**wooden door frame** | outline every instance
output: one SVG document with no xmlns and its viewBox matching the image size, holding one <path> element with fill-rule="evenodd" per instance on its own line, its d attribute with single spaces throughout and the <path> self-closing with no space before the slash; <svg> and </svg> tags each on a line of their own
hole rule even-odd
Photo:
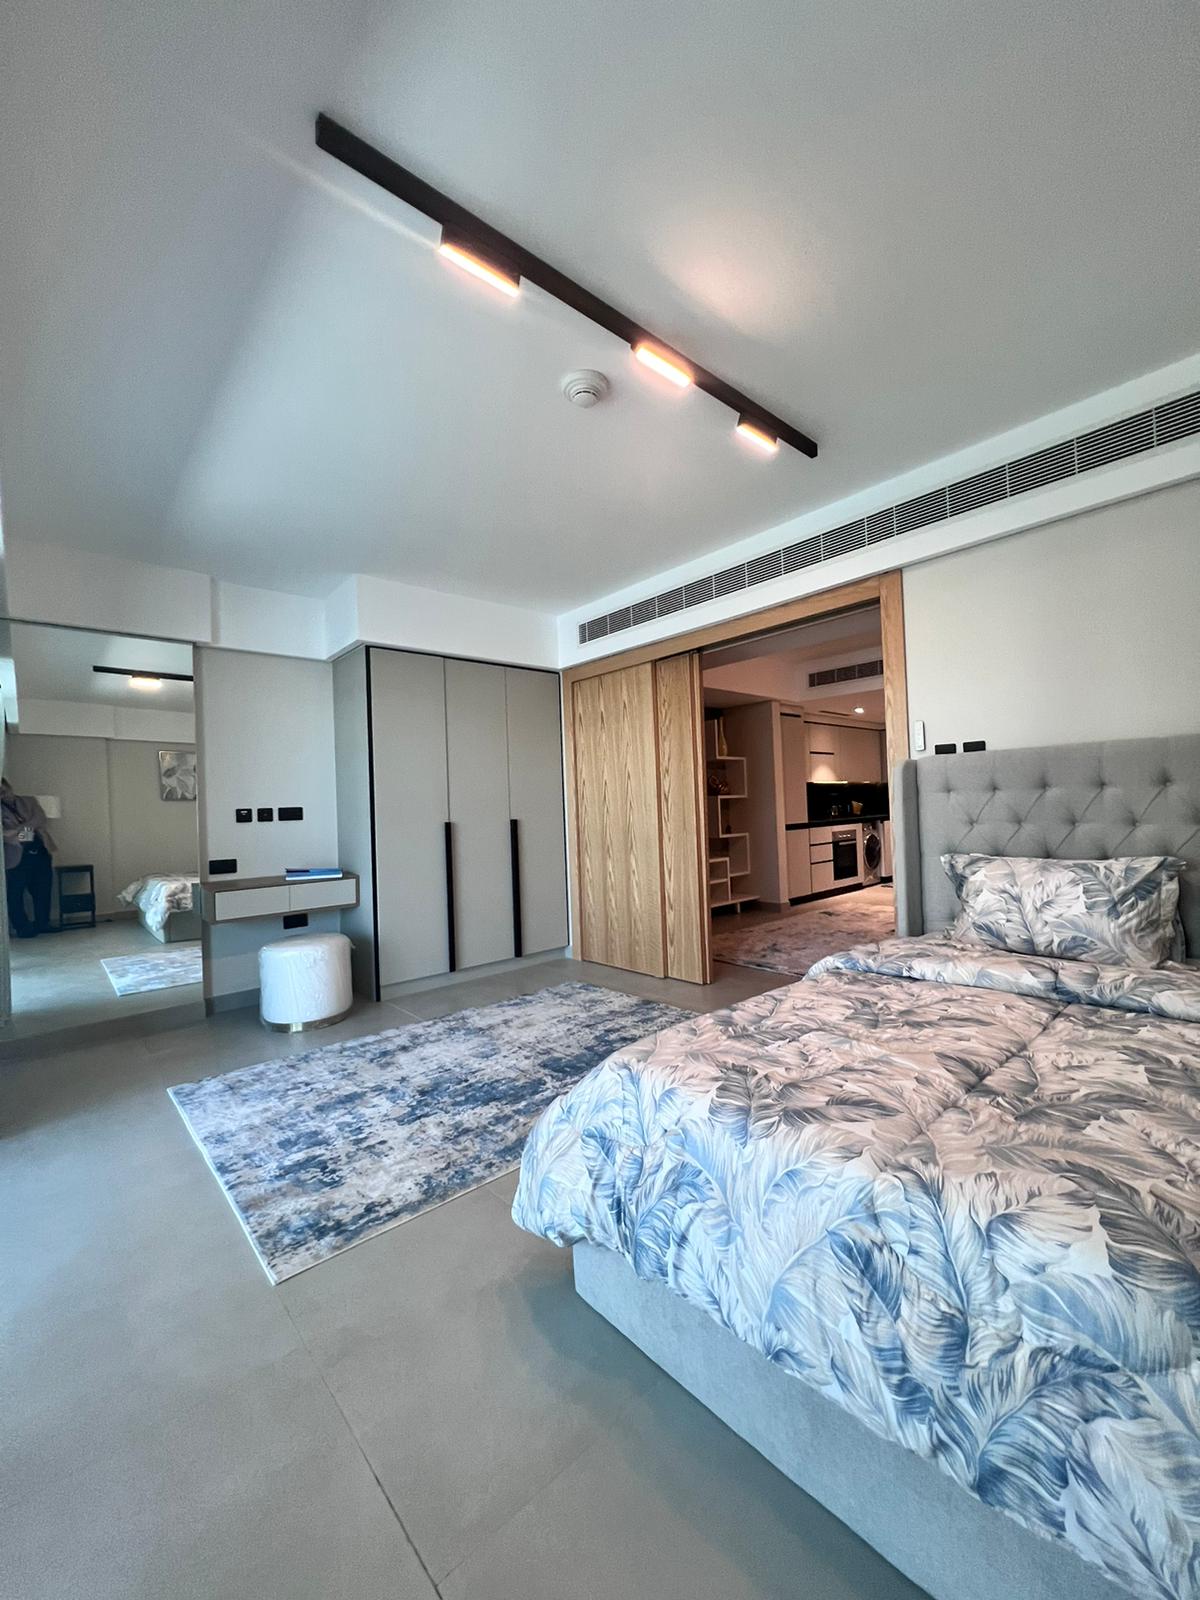
<svg viewBox="0 0 1200 1600">
<path fill-rule="evenodd" d="M 877 603 L 880 607 L 888 778 L 890 783 L 897 764 L 909 756 L 909 737 L 902 571 L 896 569 L 702 626 L 637 647 L 599 657 L 562 671 L 568 853 L 569 858 L 572 951 L 580 959 L 579 844 L 577 828 L 574 705 L 574 683 L 620 669 L 782 630 L 788 627 Z M 700 712 L 702 720 L 702 691 L 697 674 Z"/>
</svg>

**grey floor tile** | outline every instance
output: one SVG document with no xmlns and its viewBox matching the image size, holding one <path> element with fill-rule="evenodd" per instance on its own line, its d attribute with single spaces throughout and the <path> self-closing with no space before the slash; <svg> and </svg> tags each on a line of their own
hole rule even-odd
<svg viewBox="0 0 1200 1600">
<path fill-rule="evenodd" d="M 497 1534 L 474 1550 L 440 1585 L 444 1600 L 642 1600 L 912 1600 L 924 1600 L 923 1594 L 823 1508 L 800 1491 L 673 1382 L 648 1393 L 644 1408 L 605 1416 L 603 1436 L 534 1497 Z"/>
<path fill-rule="evenodd" d="M 436 1600 L 436 1594 L 354 1440 L 344 1431 L 340 1438 L 272 1465 L 251 1454 L 213 1461 L 205 1479 L 180 1485 L 177 1479 L 82 1471 L 64 1478 L 25 1507 L 4 1547 L 4 1592 L 30 1600 L 220 1600 Z"/>
<path fill-rule="evenodd" d="M 569 1254 L 522 1233 L 488 1190 L 477 1190 L 283 1284 L 281 1294 L 435 1580 L 448 1571 L 589 1445 L 613 1415 L 645 1403 L 647 1393 L 668 1380 L 574 1295 Z"/>
</svg>

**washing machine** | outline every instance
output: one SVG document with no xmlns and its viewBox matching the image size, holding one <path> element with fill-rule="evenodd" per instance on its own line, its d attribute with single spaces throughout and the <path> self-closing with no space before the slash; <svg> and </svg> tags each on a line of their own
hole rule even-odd
<svg viewBox="0 0 1200 1600">
<path fill-rule="evenodd" d="M 862 880 L 863 886 L 880 883 L 883 874 L 884 841 L 883 830 L 886 824 L 878 821 L 868 821 L 861 824 L 861 860 Z"/>
</svg>

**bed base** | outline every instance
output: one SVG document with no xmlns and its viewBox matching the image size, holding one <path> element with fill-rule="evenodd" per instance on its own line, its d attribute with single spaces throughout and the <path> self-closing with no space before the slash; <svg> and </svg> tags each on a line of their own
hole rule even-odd
<svg viewBox="0 0 1200 1600">
<path fill-rule="evenodd" d="M 640 1281 L 619 1254 L 584 1243 L 573 1248 L 576 1292 L 594 1309 L 792 1481 L 841 1520 L 935 1600 L 1128 1600 L 1128 1594 L 1065 1547 L 1026 1530 L 1009 1517 L 982 1504 L 931 1463 L 874 1434 L 840 1407 L 768 1361 L 705 1314 L 658 1283 Z"/>
</svg>

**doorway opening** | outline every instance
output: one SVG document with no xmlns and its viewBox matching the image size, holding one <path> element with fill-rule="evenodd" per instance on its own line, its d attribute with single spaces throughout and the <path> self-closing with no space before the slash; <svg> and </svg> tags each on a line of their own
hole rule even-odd
<svg viewBox="0 0 1200 1600">
<path fill-rule="evenodd" d="M 0 1000 L 9 1002 L 0 1018 L 0 1044 L 82 1026 L 117 1032 L 129 1018 L 169 1009 L 174 1017 L 203 1014 L 195 725 L 191 645 L 38 624 L 0 621 L 0 691 L 3 697 L 2 794 L 6 964 L 0 959 Z"/>
<path fill-rule="evenodd" d="M 713 960 L 772 971 L 799 979 L 824 955 L 889 936 L 895 929 L 888 764 L 888 731 L 880 605 L 876 602 L 757 637 L 723 643 L 701 652 L 705 745 L 706 857 Z"/>
</svg>

